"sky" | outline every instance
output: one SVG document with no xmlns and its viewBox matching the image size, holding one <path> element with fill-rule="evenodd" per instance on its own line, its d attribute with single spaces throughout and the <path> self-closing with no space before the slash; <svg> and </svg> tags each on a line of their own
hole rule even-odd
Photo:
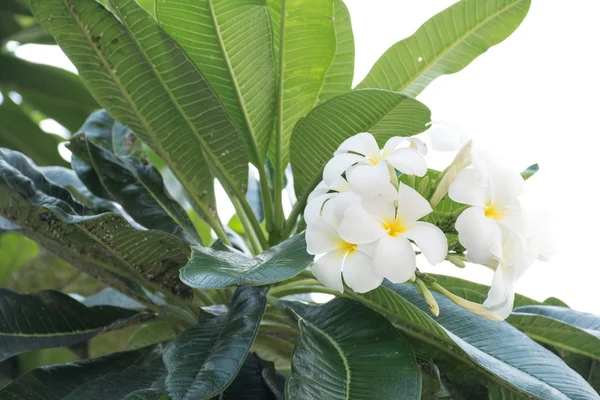
<svg viewBox="0 0 600 400">
<path fill-rule="evenodd" d="M 524 203 L 534 211 L 544 211 L 558 247 L 558 252 L 549 263 L 537 262 L 517 284 L 517 292 L 541 300 L 551 296 L 560 298 L 575 309 L 600 314 L 600 206 L 597 202 L 600 196 L 597 167 L 600 159 L 600 124 L 596 120 L 600 107 L 600 58 L 599 53 L 600 24 L 596 21 L 600 11 L 600 3 L 596 0 L 534 0 L 528 16 L 513 35 L 481 56 L 459 73 L 437 78 L 418 98 L 432 110 L 432 118 L 456 125 L 469 134 L 479 145 L 490 149 L 510 167 L 520 171 L 534 163 L 539 163 L 541 171 L 527 182 Z M 345 0 L 351 13 L 356 47 L 356 84 L 366 75 L 372 65 L 389 46 L 410 35 L 425 21 L 454 2 L 449 0 Z M 421 263 L 422 269 L 436 273 L 452 275 L 487 284 L 491 282 L 492 272 L 484 267 L 471 265 L 462 270 L 447 262 L 432 268 Z M 41 46 L 25 46 L 18 49 L 18 55 L 33 61 L 50 63 L 74 70 L 64 55 Z M 431 154 L 430 165 L 437 166 L 449 157 Z M 220 211 L 225 217 L 233 212 L 225 205 Z"/>
</svg>

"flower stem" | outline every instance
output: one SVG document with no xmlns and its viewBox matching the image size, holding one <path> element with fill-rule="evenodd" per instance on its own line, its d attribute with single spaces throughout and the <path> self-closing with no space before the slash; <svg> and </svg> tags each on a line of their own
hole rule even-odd
<svg viewBox="0 0 600 400">
<path fill-rule="evenodd" d="M 233 196 L 231 200 L 239 219 L 244 229 L 244 231 L 251 245 L 253 255 L 258 255 L 263 251 L 263 247 L 255 227 L 253 226 L 241 204 L 241 201 Z M 258 230 L 262 235 L 262 231 L 258 225 Z"/>
</svg>

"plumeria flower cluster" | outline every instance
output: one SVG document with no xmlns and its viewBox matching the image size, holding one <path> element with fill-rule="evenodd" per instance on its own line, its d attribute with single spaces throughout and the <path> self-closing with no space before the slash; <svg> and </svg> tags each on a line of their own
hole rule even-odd
<svg viewBox="0 0 600 400">
<path fill-rule="evenodd" d="M 435 225 L 419 220 L 433 212 L 429 202 L 414 189 L 398 181 L 398 174 L 424 176 L 428 170 L 425 158 L 426 148 L 420 140 L 392 137 L 381 150 L 370 133 L 361 133 L 344 141 L 324 169 L 323 180 L 311 194 L 304 215 L 307 226 L 306 236 L 308 252 L 317 257 L 312 269 L 315 277 L 328 287 L 343 292 L 343 282 L 356 292 L 363 293 L 375 289 L 386 279 L 394 283 L 401 283 L 411 279 L 416 269 L 415 245 L 431 264 L 437 264 L 445 260 L 448 250 L 447 239 L 443 232 Z"/>
<path fill-rule="evenodd" d="M 494 278 L 484 306 L 499 319 L 506 319 L 512 310 L 515 294 L 514 287 L 516 282 L 537 259 L 547 261 L 554 251 L 551 240 L 545 230 L 541 229 L 540 221 L 536 221 L 527 215 L 521 204 L 520 198 L 524 192 L 524 180 L 519 173 L 506 168 L 473 153 L 471 166 L 459 172 L 449 188 L 449 197 L 454 201 L 469 206 L 458 217 L 455 224 L 459 240 L 467 251 L 467 259 L 472 262 L 488 266 L 495 270 Z"/>
</svg>

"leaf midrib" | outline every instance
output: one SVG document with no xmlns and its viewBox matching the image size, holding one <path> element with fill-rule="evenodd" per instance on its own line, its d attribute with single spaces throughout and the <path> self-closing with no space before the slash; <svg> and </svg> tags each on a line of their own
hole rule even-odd
<svg viewBox="0 0 600 400">
<path fill-rule="evenodd" d="M 346 374 L 346 386 L 345 399 L 350 400 L 350 391 L 351 377 L 351 373 L 348 361 L 342 349 L 333 338 L 324 331 L 304 318 L 300 317 L 301 320 L 328 340 L 335 349 L 342 360 L 345 368 Z"/>
</svg>

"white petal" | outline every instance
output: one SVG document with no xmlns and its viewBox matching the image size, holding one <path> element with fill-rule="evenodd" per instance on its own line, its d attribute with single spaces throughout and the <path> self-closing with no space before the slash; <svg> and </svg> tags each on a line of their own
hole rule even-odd
<svg viewBox="0 0 600 400">
<path fill-rule="evenodd" d="M 474 263 L 484 265 L 497 267 L 497 262 L 496 257 L 487 249 L 477 249 L 479 250 L 469 249 L 466 255 L 468 261 Z"/>
<path fill-rule="evenodd" d="M 518 172 L 503 168 L 489 162 L 488 167 L 488 171 L 490 190 L 490 196 L 493 203 L 500 205 L 510 205 L 514 204 L 518 196 L 522 195 L 524 191 L 524 180 Z"/>
<path fill-rule="evenodd" d="M 391 137 L 385 144 L 383 149 L 383 153 L 385 156 L 389 155 L 400 146 L 407 148 L 410 143 L 409 143 L 408 139 L 403 137 L 395 136 L 396 137 Z"/>
<path fill-rule="evenodd" d="M 367 132 L 362 132 L 351 137 L 345 140 L 339 147 L 335 154 L 336 155 L 348 152 L 350 151 L 356 153 L 362 154 L 367 157 L 371 158 L 380 157 L 380 150 L 375 139 L 373 135 Z"/>
<path fill-rule="evenodd" d="M 339 178 L 332 182 L 329 186 L 330 189 L 341 193 L 346 191 L 350 188 L 348 183 L 346 179 L 340 176 Z"/>
<path fill-rule="evenodd" d="M 426 145 L 421 139 L 414 137 L 408 139 L 410 142 L 410 148 L 416 149 L 419 152 L 424 155 L 427 155 L 428 149 Z"/>
<path fill-rule="evenodd" d="M 395 203 L 397 199 L 397 189 L 390 183 L 388 187 L 381 195 L 371 198 L 367 197 L 363 197 L 361 203 L 363 207 L 372 217 L 381 222 L 395 220 L 396 208 Z"/>
<path fill-rule="evenodd" d="M 307 226 L 306 233 L 307 253 L 314 255 L 324 254 L 340 247 L 342 242 L 338 234 L 332 225 L 321 218 L 315 218 L 311 224 Z"/>
<path fill-rule="evenodd" d="M 304 219 L 309 226 L 315 218 L 320 218 L 322 214 L 322 210 L 325 203 L 332 198 L 339 195 L 335 193 L 327 193 L 314 197 L 307 205 L 304 211 Z"/>
<path fill-rule="evenodd" d="M 330 186 L 337 181 L 338 181 L 341 176 L 348 168 L 354 164 L 361 162 L 365 162 L 367 160 L 363 157 L 355 154 L 341 154 L 333 157 L 326 165 L 323 172 L 323 179 L 326 184 Z"/>
<path fill-rule="evenodd" d="M 357 166 L 347 173 L 348 181 L 352 190 L 361 195 L 375 196 L 381 194 L 390 183 L 390 173 L 386 163 L 384 162 L 379 162 L 376 166 L 359 165 Z"/>
<path fill-rule="evenodd" d="M 398 209 L 397 213 L 404 221 L 409 222 L 416 221 L 432 212 L 432 209 L 428 201 L 415 190 L 408 186 L 402 183 L 399 183 L 398 192 Z"/>
<path fill-rule="evenodd" d="M 424 156 L 417 150 L 410 148 L 400 148 L 385 157 L 385 160 L 397 170 L 404 174 L 423 176 L 427 173 L 427 164 Z"/>
<path fill-rule="evenodd" d="M 380 222 L 373 218 L 360 204 L 354 203 L 345 212 L 344 217 L 339 225 L 338 230 L 341 237 L 347 242 L 357 244 L 366 244 L 374 241 L 387 234 Z"/>
<path fill-rule="evenodd" d="M 372 258 L 376 257 L 375 256 L 378 242 L 377 241 L 371 243 L 359 245 L 357 248 L 357 251 L 361 252 L 367 255 Z"/>
<path fill-rule="evenodd" d="M 461 142 L 462 143 L 460 134 L 447 126 L 442 125 L 438 124 L 433 124 L 431 128 L 427 131 L 430 141 L 431 146 L 434 150 L 442 152 L 449 152 L 458 150 L 461 146 Z"/>
<path fill-rule="evenodd" d="M 337 228 L 344 216 L 345 212 L 352 204 L 360 202 L 361 197 L 352 191 L 347 191 L 337 195 L 323 205 L 322 212 L 323 219 L 331 223 L 335 227 Z"/>
<path fill-rule="evenodd" d="M 449 188 L 448 194 L 451 199 L 458 203 L 482 207 L 485 205 L 486 199 L 489 191 L 487 187 L 483 186 L 477 171 L 474 169 L 467 169 L 460 171 Z"/>
<path fill-rule="evenodd" d="M 445 260 L 448 252 L 448 244 L 445 234 L 436 226 L 432 224 L 424 222 L 414 222 L 405 234 L 406 237 L 414 241 L 430 264 L 436 265 Z"/>
<path fill-rule="evenodd" d="M 364 293 L 372 290 L 380 286 L 383 280 L 383 276 L 377 272 L 373 264 L 373 259 L 361 252 L 355 251 L 347 255 L 344 261 L 343 268 L 343 277 L 346 284 L 354 291 L 358 293 Z"/>
<path fill-rule="evenodd" d="M 470 207 L 458 216 L 455 227 L 459 235 L 459 242 L 468 250 L 480 250 L 489 249 L 495 256 L 502 257 L 502 237 L 500 229 L 496 221 L 490 218 L 486 217 L 482 208 L 474 207 Z"/>
<path fill-rule="evenodd" d="M 312 199 L 321 195 L 328 193 L 330 189 L 329 188 L 327 184 L 326 185 L 324 181 L 321 181 L 309 195 L 307 200 L 309 204 L 310 203 Z"/>
<path fill-rule="evenodd" d="M 413 247 L 407 239 L 402 237 L 393 237 L 386 235 L 379 240 L 374 261 L 376 270 L 393 283 L 401 283 L 405 282 L 412 277 L 416 269 L 416 257 Z"/>
<path fill-rule="evenodd" d="M 342 265 L 345 254 L 343 251 L 334 251 L 326 254 L 316 260 L 312 267 L 312 273 L 322 284 L 331 289 L 343 292 L 342 273 Z"/>
<path fill-rule="evenodd" d="M 512 269 L 500 266 L 496 271 L 493 278 L 491 287 L 488 293 L 488 296 L 483 305 L 489 309 L 497 313 L 501 318 L 506 319 L 510 314 L 512 310 L 515 295 L 514 290 L 514 281 Z"/>
<path fill-rule="evenodd" d="M 528 235 L 530 230 L 528 224 L 526 217 L 520 205 L 516 205 L 507 209 L 503 212 L 501 217 L 497 222 L 509 230 L 515 233 L 523 235 Z"/>
</svg>

